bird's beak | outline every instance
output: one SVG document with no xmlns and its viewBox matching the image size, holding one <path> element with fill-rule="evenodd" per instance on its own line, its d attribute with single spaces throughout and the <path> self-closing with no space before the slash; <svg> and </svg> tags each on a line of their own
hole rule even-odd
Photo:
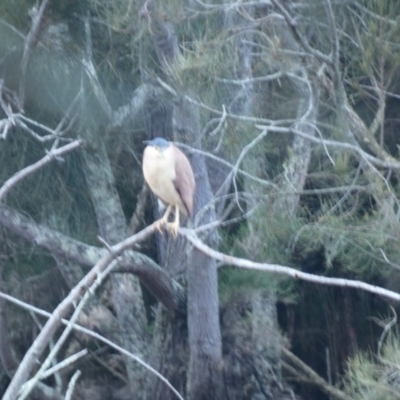
<svg viewBox="0 0 400 400">
<path fill-rule="evenodd" d="M 151 142 L 149 140 L 147 140 L 143 141 L 143 143 L 147 145 Z"/>
</svg>

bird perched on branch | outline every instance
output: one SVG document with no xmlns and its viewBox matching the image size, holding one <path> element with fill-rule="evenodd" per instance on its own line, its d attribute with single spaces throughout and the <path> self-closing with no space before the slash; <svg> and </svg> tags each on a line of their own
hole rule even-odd
<svg viewBox="0 0 400 400">
<path fill-rule="evenodd" d="M 159 231 L 165 223 L 168 229 L 175 238 L 177 235 L 180 222 L 180 213 L 187 217 L 193 217 L 193 210 L 195 187 L 195 181 L 193 171 L 189 161 L 185 154 L 174 145 L 163 138 L 158 137 L 150 141 L 146 141 L 147 146 L 144 151 L 143 158 L 143 171 L 144 177 L 153 193 L 168 207 L 163 217 L 154 223 Z M 168 217 L 174 207 L 175 219 L 173 223 L 168 223 Z"/>
</svg>

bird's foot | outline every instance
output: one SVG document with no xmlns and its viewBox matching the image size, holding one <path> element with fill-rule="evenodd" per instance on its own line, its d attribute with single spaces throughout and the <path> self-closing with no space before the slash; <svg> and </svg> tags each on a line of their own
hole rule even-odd
<svg viewBox="0 0 400 400">
<path fill-rule="evenodd" d="M 158 220 L 153 223 L 154 228 L 160 232 L 161 233 L 163 233 L 163 226 L 167 224 L 167 219 L 163 217 L 164 218 L 162 218 Z"/>
<path fill-rule="evenodd" d="M 179 221 L 175 221 L 171 223 L 167 223 L 167 230 L 171 233 L 174 238 L 177 238 L 178 234 L 179 225 Z"/>
</svg>

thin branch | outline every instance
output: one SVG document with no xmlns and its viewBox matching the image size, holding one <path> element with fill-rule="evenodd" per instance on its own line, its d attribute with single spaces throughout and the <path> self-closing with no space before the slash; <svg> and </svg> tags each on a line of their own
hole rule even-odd
<svg viewBox="0 0 400 400">
<path fill-rule="evenodd" d="M 136 233 L 144 219 L 145 209 L 147 203 L 149 193 L 150 193 L 148 185 L 143 182 L 142 188 L 137 197 L 137 201 L 135 210 L 129 222 L 130 234 Z"/>
<path fill-rule="evenodd" d="M 57 373 L 54 374 L 55 386 L 56 386 L 55 390 L 60 393 L 63 385 L 61 376 Z M 30 314 L 32 318 L 36 324 L 40 331 L 43 327 L 36 314 L 31 311 L 30 310 Z M 49 346 L 50 352 L 54 347 L 54 339 L 52 338 L 49 342 Z M 52 363 L 53 367 L 57 365 L 59 363 L 58 362 L 55 356 L 52 360 Z"/>
<path fill-rule="evenodd" d="M 100 84 L 94 64 L 93 65 L 91 31 L 88 17 L 86 17 L 85 20 L 86 47 L 86 52 L 85 57 L 82 61 L 93 90 L 100 105 L 108 118 L 111 119 L 112 115 L 112 109 L 102 88 Z"/>
<path fill-rule="evenodd" d="M 10 103 L 11 101 L 7 102 L 2 93 L 6 93 L 13 97 L 14 93 L 8 90 L 4 85 L 3 79 L 0 79 L 0 105 L 7 117 L 7 118 L 0 120 L 0 139 L 6 139 L 9 130 L 14 126 L 15 126 L 16 122 L 13 115 L 13 111 Z M 18 103 L 18 99 L 14 99 L 14 103 Z"/>
<path fill-rule="evenodd" d="M 363 162 L 361 160 L 358 167 L 355 175 L 349 188 L 339 201 L 336 202 L 331 209 L 327 211 L 324 215 L 324 219 L 335 212 L 335 211 L 341 207 L 344 202 L 350 195 L 352 191 L 351 189 L 355 184 L 358 179 L 360 174 L 362 170 L 362 166 Z"/>
<path fill-rule="evenodd" d="M 118 262 L 114 259 L 103 271 L 99 272 L 96 279 L 89 288 L 88 287 L 84 295 L 76 307 L 74 312 L 68 323 L 66 328 L 50 352 L 45 361 L 44 361 L 34 377 L 22 386 L 22 393 L 19 398 L 19 400 L 25 400 L 39 380 L 43 380 L 46 376 L 46 370 L 50 365 L 52 361 L 57 354 L 63 344 L 64 344 L 73 328 L 71 324 L 74 324 L 82 310 L 84 306 L 92 295 L 97 287 L 101 284 L 104 279 L 111 271 Z"/>
<path fill-rule="evenodd" d="M 40 380 L 43 380 L 56 373 L 70 365 L 74 363 L 81 358 L 88 354 L 88 353 L 87 349 L 84 349 L 70 356 L 66 359 L 43 372 L 40 377 Z M 23 394 L 25 390 L 34 380 L 34 378 L 33 378 L 27 382 L 22 386 L 21 391 Z M 26 398 L 25 397 L 21 395 L 20 399 Z"/>
<path fill-rule="evenodd" d="M 397 264 L 390 261 L 386 255 L 382 248 L 379 248 L 380 251 L 386 263 L 395 268 L 399 270 L 400 270 L 400 266 Z M 373 249 L 375 249 L 375 247 L 369 246 Z M 381 261 L 380 259 L 376 257 L 379 261 Z"/>
<path fill-rule="evenodd" d="M 215 250 L 203 243 L 196 235 L 193 230 L 185 228 L 179 228 L 179 232 L 189 240 L 194 246 L 205 254 L 221 262 L 226 265 L 231 265 L 240 268 L 257 270 L 287 275 L 297 279 L 320 284 L 327 285 L 353 288 L 367 291 L 396 301 L 400 301 L 400 294 L 389 290 L 360 281 L 340 278 L 335 278 L 325 277 L 303 272 L 290 267 L 274 264 L 253 262 L 249 260 L 228 255 Z"/>
<path fill-rule="evenodd" d="M 0 225 L 10 230 L 16 234 L 34 244 L 50 251 L 53 255 L 64 258 L 84 266 L 92 268 L 95 263 L 106 253 L 106 249 L 88 245 L 61 233 L 60 232 L 38 224 L 28 217 L 5 205 L 0 203 Z M 180 306 L 182 302 L 180 299 L 184 298 L 184 288 L 175 281 L 157 264 L 150 257 L 138 252 L 130 251 L 126 252 L 121 263 L 123 267 L 129 266 L 129 272 L 138 277 L 154 296 L 159 301 L 168 309 L 172 312 L 176 312 L 176 307 L 171 308 L 171 305 Z"/>
<path fill-rule="evenodd" d="M 248 152 L 262 140 L 266 137 L 268 133 L 268 129 L 264 129 L 254 140 L 245 146 L 243 148 L 241 152 L 233 169 L 224 182 L 218 192 L 219 192 L 226 182 L 229 184 L 231 179 L 233 179 L 234 186 L 235 190 L 235 196 L 239 209 L 241 209 L 238 198 L 237 193 L 237 185 L 236 181 L 237 173 L 239 166 L 244 158 Z"/>
<path fill-rule="evenodd" d="M 69 128 L 75 120 L 76 116 L 71 118 L 71 114 L 75 107 L 77 105 L 83 94 L 82 86 L 73 100 L 68 107 L 63 117 L 59 123 L 55 130 L 55 134 L 56 136 L 60 136 L 66 133 L 69 129 Z M 70 121 L 68 125 L 65 129 L 62 129 L 65 124 L 69 119 Z"/>
<path fill-rule="evenodd" d="M 74 304 L 91 285 L 100 273 L 105 270 L 115 257 L 121 254 L 127 249 L 136 243 L 145 239 L 155 232 L 155 227 L 151 225 L 134 235 L 112 247 L 114 255 L 108 253 L 103 256 L 90 271 L 71 291 L 63 301 L 59 304 L 46 324 L 30 348 L 26 353 L 7 390 L 4 395 L 3 400 L 15 400 L 17 396 L 20 387 L 25 383 L 37 360 L 43 352 L 50 339 L 55 333 L 57 329 L 61 324 L 60 320 L 67 314 Z"/>
<path fill-rule="evenodd" d="M 216 78 L 216 81 L 219 81 L 225 83 L 243 86 L 243 85 L 251 83 L 262 82 L 267 82 L 279 79 L 283 77 L 288 75 L 288 72 L 283 71 L 279 71 L 272 74 L 267 75 L 258 77 L 247 78 L 238 80 L 233 79 L 221 78 Z"/>
<path fill-rule="evenodd" d="M 282 352 L 285 357 L 295 366 L 296 375 L 299 374 L 298 370 L 301 370 L 300 375 L 303 374 L 309 379 L 309 383 L 312 383 L 316 385 L 321 388 L 323 392 L 324 392 L 333 398 L 341 400 L 350 400 L 352 399 L 343 392 L 331 385 L 327 382 L 321 377 L 312 369 L 290 351 L 282 346 Z"/>
<path fill-rule="evenodd" d="M 398 26 L 398 21 L 391 19 L 387 16 L 384 17 L 375 13 L 374 13 L 363 6 L 356 0 L 349 2 L 349 5 L 353 5 L 354 6 L 363 12 L 372 17 L 377 19 L 380 22 L 386 23 L 391 25 L 394 26 Z"/>
<path fill-rule="evenodd" d="M 25 99 L 25 95 L 26 77 L 27 69 L 30 57 L 38 40 L 39 33 L 41 24 L 43 20 L 44 13 L 48 5 L 50 0 L 44 0 L 38 10 L 34 9 L 35 13 L 32 17 L 32 26 L 30 31 L 26 39 L 24 49 L 23 56 L 21 64 L 21 76 L 19 88 L 19 102 L 22 109 L 24 104 Z"/>
<path fill-rule="evenodd" d="M 77 381 L 81 374 L 81 370 L 77 370 L 72 377 L 68 385 L 68 388 L 65 396 L 65 400 L 70 400 L 72 399 L 72 395 Z"/>
<path fill-rule="evenodd" d="M 13 114 L 13 117 L 17 119 L 21 119 L 49 133 L 48 137 L 49 136 L 53 139 L 56 135 L 56 131 L 36 121 L 31 119 L 20 113 L 15 113 L 17 114 Z M 43 141 L 43 139 L 46 137 L 41 137 Z"/>
<path fill-rule="evenodd" d="M 337 33 L 337 29 L 335 21 L 335 18 L 330 0 L 325 0 L 325 6 L 327 14 L 330 32 L 329 36 L 331 40 L 332 52 L 332 65 L 334 73 L 334 85 L 336 90 L 340 90 L 341 81 L 340 70 L 340 66 L 339 64 L 340 60 L 339 56 L 340 56 L 339 52 L 340 50 L 339 41 Z"/>
<path fill-rule="evenodd" d="M 270 126 L 256 125 L 257 128 L 262 129 L 268 129 L 271 131 L 281 133 L 293 133 L 299 135 L 312 141 L 319 144 L 324 144 L 330 146 L 347 149 L 352 151 L 358 154 L 363 159 L 374 165 L 385 168 L 400 169 L 400 162 L 392 161 L 383 161 L 369 154 L 364 151 L 359 147 L 345 142 L 341 142 L 324 139 L 317 138 L 313 136 L 292 128 L 288 128 L 275 126 Z"/>
<path fill-rule="evenodd" d="M 331 58 L 311 47 L 307 42 L 304 37 L 299 31 L 297 26 L 297 22 L 292 18 L 287 10 L 276 0 L 270 0 L 273 4 L 280 12 L 294 36 L 299 43 L 309 54 L 314 56 L 321 61 L 329 65 L 332 65 L 332 61 Z"/>
<path fill-rule="evenodd" d="M 15 174 L 4 183 L 0 189 L 0 203 L 2 202 L 9 191 L 14 186 L 20 181 L 29 175 L 38 170 L 55 159 L 57 157 L 65 153 L 73 150 L 82 145 L 83 142 L 81 140 L 77 140 L 69 144 L 59 148 L 51 151 L 47 153 L 47 155 L 40 160 L 33 164 L 26 167 Z"/>
<path fill-rule="evenodd" d="M 223 159 L 208 152 L 197 149 L 179 142 L 174 142 L 178 147 L 182 147 L 192 153 L 196 153 L 201 155 L 212 159 L 232 169 L 236 166 Z M 237 172 L 250 179 L 264 186 L 276 188 L 276 185 L 269 181 L 258 178 L 241 169 L 237 168 Z"/>
<path fill-rule="evenodd" d="M 397 319 L 397 314 L 394 308 L 390 305 L 389 305 L 394 316 L 392 320 L 387 324 L 386 324 L 382 333 L 379 340 L 378 345 L 378 354 L 380 358 L 381 356 L 381 350 L 383 342 L 385 338 L 390 330 L 397 322 L 398 318 Z"/>
<path fill-rule="evenodd" d="M 139 363 L 144 367 L 154 374 L 168 386 L 177 396 L 180 400 L 184 400 L 183 398 L 170 383 L 168 380 L 157 371 L 138 357 L 104 337 L 95 332 L 88 329 L 77 324 L 72 324 L 74 329 L 98 340 Z M 4 293 L 0 292 L 0 297 L 24 309 L 31 311 L 48 318 L 52 318 L 53 314 L 26 303 L 11 296 Z M 61 319 L 61 323 L 67 325 L 71 322 L 65 319 Z"/>
<path fill-rule="evenodd" d="M 157 76 L 156 80 L 164 90 L 171 94 L 177 98 L 182 98 L 192 104 L 196 106 L 212 113 L 216 115 L 223 116 L 224 112 L 219 110 L 211 107 L 205 104 L 194 99 L 187 95 L 181 96 L 169 85 Z M 261 124 L 269 124 L 273 125 L 280 124 L 290 124 L 295 122 L 297 120 L 291 119 L 280 120 L 279 122 L 264 118 L 251 117 L 247 116 L 230 113 L 227 113 L 227 117 L 236 120 L 256 123 Z"/>
<path fill-rule="evenodd" d="M 209 134 L 211 137 L 216 135 L 225 125 L 227 114 L 226 109 L 224 103 L 222 106 L 223 110 L 223 114 L 216 128 L 211 132 Z M 223 130 L 218 143 L 214 150 L 214 152 L 218 153 L 219 152 L 222 145 L 226 130 L 225 128 L 224 130 Z"/>
<path fill-rule="evenodd" d="M 2 24 L 8 28 L 12 31 L 19 37 L 24 40 L 25 40 L 25 35 L 14 27 L 14 26 L 5 21 L 6 20 L 0 19 L 0 24 Z"/>
</svg>

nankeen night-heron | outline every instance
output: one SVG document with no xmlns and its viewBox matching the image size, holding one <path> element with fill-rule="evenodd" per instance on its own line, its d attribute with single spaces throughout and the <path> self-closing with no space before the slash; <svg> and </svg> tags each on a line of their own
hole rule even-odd
<svg viewBox="0 0 400 400">
<path fill-rule="evenodd" d="M 180 213 L 187 217 L 193 216 L 193 210 L 195 187 L 195 181 L 193 171 L 189 161 L 183 152 L 174 145 L 163 138 L 158 137 L 147 142 L 147 146 L 144 151 L 143 158 L 143 173 L 145 179 L 153 193 L 167 206 L 167 210 L 162 218 L 155 222 L 158 231 L 165 224 L 174 237 L 177 237 L 180 220 Z M 172 224 L 168 222 L 168 217 L 174 207 L 175 220 Z"/>
</svg>

